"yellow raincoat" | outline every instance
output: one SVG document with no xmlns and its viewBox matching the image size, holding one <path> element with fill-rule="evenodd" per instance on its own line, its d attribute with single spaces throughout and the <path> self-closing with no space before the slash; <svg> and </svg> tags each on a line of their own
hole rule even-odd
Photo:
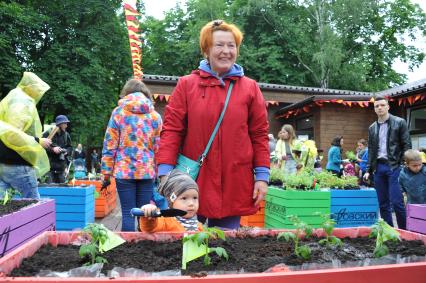
<svg viewBox="0 0 426 283">
<path fill-rule="evenodd" d="M 8 95 L 0 102 L 0 139 L 7 147 L 15 151 L 25 160 L 31 164 L 36 169 L 36 173 L 38 177 L 42 176 L 50 170 L 49 160 L 45 150 L 33 137 L 41 138 L 42 128 L 39 116 L 35 105 L 39 102 L 43 95 L 50 87 L 36 75 L 30 72 L 24 72 L 22 79 L 16 88 L 10 91 Z"/>
</svg>

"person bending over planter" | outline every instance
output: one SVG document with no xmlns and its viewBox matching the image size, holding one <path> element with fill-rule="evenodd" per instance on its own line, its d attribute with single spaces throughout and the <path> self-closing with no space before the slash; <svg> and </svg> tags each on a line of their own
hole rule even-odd
<svg viewBox="0 0 426 283">
<path fill-rule="evenodd" d="M 421 155 L 419 151 L 410 149 L 404 153 L 404 157 L 406 165 L 401 171 L 399 178 L 399 183 L 403 192 L 405 192 L 407 196 L 407 203 L 414 204 L 426 204 L 426 167 L 422 163 L 422 159 Z"/>
<path fill-rule="evenodd" d="M 173 232 L 196 231 L 202 231 L 202 225 L 197 218 L 197 214 L 199 203 L 198 185 L 189 175 L 175 169 L 168 174 L 159 186 L 159 193 L 165 197 L 168 202 L 170 208 L 178 209 L 187 211 L 187 214 L 183 216 L 169 217 L 151 217 L 159 210 L 154 204 L 147 204 L 141 207 L 141 209 L 144 213 L 145 217 L 140 217 L 140 227 L 142 232 Z"/>
<path fill-rule="evenodd" d="M 174 168 L 179 154 L 193 160 L 198 160 L 205 149 L 222 112 L 229 91 L 230 98 L 218 131 L 202 164 L 197 180 L 200 191 L 200 201 L 199 218 L 203 223 L 208 217 L 208 225 L 232 229 L 239 228 L 240 216 L 257 213 L 259 203 L 265 198 L 269 176 L 270 157 L 268 141 L 268 122 L 264 98 L 256 82 L 244 75 L 243 67 L 235 64 L 243 36 L 238 28 L 221 20 L 216 20 L 206 24 L 200 31 L 200 47 L 205 59 L 201 61 L 198 70 L 180 78 L 177 85 L 165 110 L 164 128 L 161 134 L 160 148 L 157 157 L 159 177 L 164 176 Z"/>
<path fill-rule="evenodd" d="M 6 97 L 0 103 L 0 199 L 7 189 L 12 188 L 18 190 L 23 198 L 40 198 L 37 187 L 37 178 L 42 176 L 50 170 L 48 157 L 45 150 L 50 147 L 51 140 L 46 138 L 41 138 L 42 128 L 36 105 L 40 100 L 44 94 L 50 87 L 36 75 L 30 72 L 24 72 L 22 79 L 16 88 L 10 91 Z"/>
<path fill-rule="evenodd" d="M 155 171 L 154 153 L 158 150 L 160 133 L 162 126 L 161 116 L 155 111 L 152 103 L 151 94 L 149 90 L 144 83 L 136 79 L 131 79 L 123 87 L 118 105 L 112 112 L 105 135 L 102 154 L 102 171 L 104 184 L 107 184 L 111 175 L 115 175 L 117 191 L 119 195 L 122 213 L 122 231 L 135 231 L 135 225 L 134 220 L 130 213 L 131 209 L 149 203 L 153 195 Z"/>
</svg>

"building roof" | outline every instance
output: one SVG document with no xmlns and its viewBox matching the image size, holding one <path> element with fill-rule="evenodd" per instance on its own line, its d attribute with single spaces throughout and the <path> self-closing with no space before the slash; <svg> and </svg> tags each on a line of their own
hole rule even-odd
<svg viewBox="0 0 426 283">
<path fill-rule="evenodd" d="M 426 91 L 426 79 L 422 79 L 417 81 L 392 88 L 382 91 L 376 93 L 376 95 L 383 96 L 391 97 L 393 98 L 401 96 L 406 96 Z"/>
</svg>

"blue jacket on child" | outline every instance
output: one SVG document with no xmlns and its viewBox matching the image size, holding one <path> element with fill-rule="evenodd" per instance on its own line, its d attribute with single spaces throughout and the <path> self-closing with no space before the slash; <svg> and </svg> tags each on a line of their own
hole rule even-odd
<svg viewBox="0 0 426 283">
<path fill-rule="evenodd" d="M 400 172 L 399 181 L 401 188 L 407 195 L 407 202 L 411 204 L 426 204 L 426 166 L 423 165 L 421 170 L 415 175 L 408 167 L 404 167 Z"/>
</svg>

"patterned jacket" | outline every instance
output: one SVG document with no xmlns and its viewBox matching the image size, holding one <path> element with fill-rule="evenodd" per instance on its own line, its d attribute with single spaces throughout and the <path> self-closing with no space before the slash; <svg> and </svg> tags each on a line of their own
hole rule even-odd
<svg viewBox="0 0 426 283">
<path fill-rule="evenodd" d="M 129 94 L 119 101 L 118 106 L 112 112 L 105 135 L 102 154 L 102 174 L 107 175 L 112 175 L 116 178 L 121 179 L 151 179 L 155 177 L 155 171 L 154 153 L 158 150 L 162 121 L 161 116 L 155 110 L 150 100 L 141 93 L 138 92 Z"/>
</svg>

